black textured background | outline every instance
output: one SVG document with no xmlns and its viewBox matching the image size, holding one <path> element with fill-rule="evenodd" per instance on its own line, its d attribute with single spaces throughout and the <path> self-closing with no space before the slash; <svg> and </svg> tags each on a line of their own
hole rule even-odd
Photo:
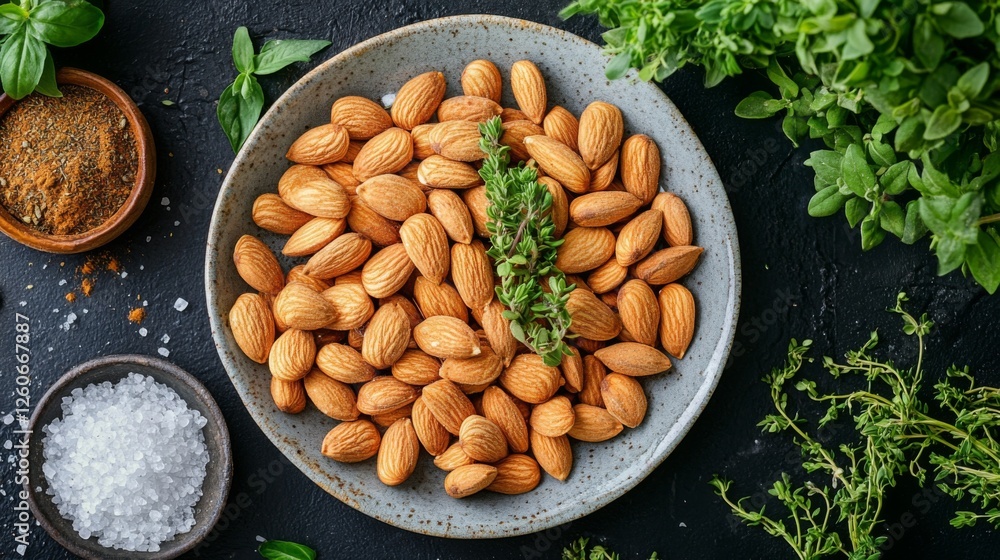
<svg viewBox="0 0 1000 560">
<path fill-rule="evenodd" d="M 256 536 L 301 541 L 319 550 L 321 559 L 557 558 L 562 547 L 578 536 L 590 536 L 620 551 L 623 558 L 645 558 L 652 550 L 669 559 L 736 558 L 792 558 L 783 543 L 735 523 L 706 483 L 715 472 L 737 480 L 736 494 L 759 493 L 779 472 L 797 467 L 787 437 L 761 434 L 755 425 L 771 406 L 761 375 L 782 360 L 790 336 L 815 338 L 818 352 L 839 353 L 864 341 L 870 328 L 881 327 L 884 351 L 911 358 L 913 345 L 899 334 L 899 321 L 883 311 L 901 288 L 912 294 L 911 309 L 928 312 L 938 326 L 928 344 L 932 380 L 949 363 L 971 364 L 981 381 L 998 382 L 1000 335 L 996 327 L 1000 301 L 957 275 L 938 279 L 925 242 L 911 248 L 892 241 L 865 255 L 842 219 L 810 220 L 805 211 L 811 190 L 811 171 L 801 165 L 809 150 L 793 150 L 774 121 L 743 121 L 731 113 L 740 98 L 765 83 L 751 75 L 705 91 L 698 71 L 682 71 L 662 86 L 698 132 L 729 190 L 740 235 L 744 273 L 743 308 L 732 361 L 706 411 L 674 454 L 637 488 L 595 514 L 543 534 L 496 541 L 452 541 L 411 534 L 370 519 L 328 496 L 287 463 L 251 420 L 222 369 L 210 337 L 203 293 L 203 252 L 213 201 L 233 155 L 215 119 L 215 99 L 235 73 L 230 58 L 231 37 L 237 25 L 248 25 L 254 38 L 328 38 L 334 45 L 317 57 L 323 59 L 366 38 L 410 23 L 458 13 L 497 13 L 562 27 L 596 42 L 601 31 L 592 19 L 560 20 L 556 15 L 563 1 L 475 0 L 377 2 L 362 0 L 272 2 L 112 0 L 107 8 L 107 22 L 99 38 L 80 48 L 56 53 L 58 63 L 98 72 L 121 85 L 138 103 L 153 126 L 160 172 L 153 200 L 138 224 L 106 249 L 124 265 L 125 278 L 106 271 L 97 274 L 94 294 L 69 306 L 62 296 L 82 279 L 77 270 L 85 258 L 44 255 L 0 238 L 0 384 L 0 416 L 13 409 L 14 313 L 31 317 L 35 398 L 71 365 L 102 354 L 171 352 L 169 358 L 202 379 L 222 406 L 233 438 L 236 468 L 229 509 L 217 531 L 193 558 L 255 558 Z M 949 498 L 925 499 L 914 485 L 894 488 L 885 517 L 892 544 L 884 558 L 996 558 L 1000 539 L 986 527 L 958 531 L 947 524 L 955 505 Z M 8 449 L 0 451 L 0 557 L 18 558 L 13 541 L 14 475 Z M 53 560 L 69 556 L 35 526 L 25 557 Z M 261 80 L 271 101 L 312 65 L 300 65 Z M 125 319 L 129 308 L 148 301 L 147 338 Z M 70 310 L 80 317 L 68 332 L 59 328 Z M 171 307 L 178 296 L 192 303 L 183 313 Z M 14 425 L 0 425 L 0 444 L 12 435 Z"/>
</svg>

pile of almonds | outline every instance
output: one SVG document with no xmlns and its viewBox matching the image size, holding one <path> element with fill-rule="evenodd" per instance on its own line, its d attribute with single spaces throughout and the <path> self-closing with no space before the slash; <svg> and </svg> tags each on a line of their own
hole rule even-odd
<svg viewBox="0 0 1000 560">
<path fill-rule="evenodd" d="M 389 112 L 371 100 L 351 95 L 333 103 L 330 123 L 309 130 L 293 143 L 286 156 L 294 163 L 279 181 L 277 194 L 263 194 L 254 202 L 253 219 L 262 229 L 288 236 L 282 254 L 309 259 L 285 273 L 270 248 L 257 238 L 245 234 L 235 246 L 234 261 L 240 276 L 256 291 L 239 296 L 228 317 L 234 337 L 249 359 L 269 365 L 273 400 L 281 412 L 301 413 L 308 398 L 323 414 L 340 421 L 322 441 L 322 454 L 341 462 L 361 462 L 377 455 L 377 475 L 387 485 L 400 485 L 413 473 L 422 447 L 445 472 L 448 495 L 462 498 L 484 489 L 509 494 L 528 492 L 540 483 L 541 469 L 562 482 L 570 475 L 573 458 L 569 439 L 599 443 L 643 422 L 648 402 L 637 378 L 664 372 L 685 353 L 694 333 L 695 305 L 691 292 L 676 282 L 694 268 L 703 249 L 692 245 L 691 219 L 681 198 L 659 190 L 660 154 L 652 139 L 639 133 L 625 139 L 621 111 L 610 103 L 595 101 L 577 118 L 559 105 L 549 109 L 543 75 L 533 63 L 521 60 L 511 68 L 511 84 L 519 109 L 501 108 L 501 74 L 492 62 L 477 59 L 465 68 L 461 81 L 465 95 L 446 99 L 444 74 L 432 71 L 415 77 L 401 87 Z M 563 240 L 556 265 L 578 286 L 569 296 L 573 352 L 554 368 L 515 340 L 495 294 L 493 266 L 486 252 L 487 197 L 476 167 L 483 156 L 477 124 L 499 114 L 504 124 L 503 142 L 511 147 L 512 157 L 537 167 L 553 199 L 551 215 Z"/>
</svg>

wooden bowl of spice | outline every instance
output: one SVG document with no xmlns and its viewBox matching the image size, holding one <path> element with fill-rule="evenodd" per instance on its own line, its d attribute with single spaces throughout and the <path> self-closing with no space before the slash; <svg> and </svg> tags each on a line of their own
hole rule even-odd
<svg viewBox="0 0 1000 560">
<path fill-rule="evenodd" d="M 93 73 L 65 67 L 56 74 L 63 96 L 56 98 L 33 94 L 19 101 L 0 94 L 0 230 L 16 241 L 39 250 L 56 253 L 79 253 L 104 245 L 121 234 L 136 221 L 151 197 L 155 176 L 155 149 L 148 123 L 133 101 L 115 84 Z"/>
</svg>

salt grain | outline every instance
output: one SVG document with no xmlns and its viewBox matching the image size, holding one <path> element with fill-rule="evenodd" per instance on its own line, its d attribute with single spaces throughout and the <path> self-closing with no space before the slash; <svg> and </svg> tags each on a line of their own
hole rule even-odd
<svg viewBox="0 0 1000 560">
<path fill-rule="evenodd" d="M 169 357 L 170 353 L 168 349 L 164 347 L 160 347 L 157 351 L 161 356 L 165 357 Z"/>
<path fill-rule="evenodd" d="M 161 339 L 162 343 L 165 344 L 169 343 L 170 339 L 170 337 L 168 334 L 164 334 Z"/>
<path fill-rule="evenodd" d="M 141 327 L 138 332 L 141 337 L 146 337 L 148 333 L 148 331 L 145 327 Z"/>
<path fill-rule="evenodd" d="M 188 307 L 189 303 L 182 298 L 178 298 L 174 304 L 174 309 L 182 312 Z"/>
<path fill-rule="evenodd" d="M 75 323 L 78 317 L 75 313 L 71 312 L 66 316 L 64 323 L 59 327 L 64 331 L 69 331 Z"/>
<path fill-rule="evenodd" d="M 195 523 L 194 510 L 201 496 L 209 456 L 202 429 L 208 422 L 198 411 L 189 409 L 184 400 L 173 390 L 149 377 L 132 373 L 115 385 L 108 382 L 76 389 L 62 403 L 62 416 L 43 428 L 43 472 L 48 482 L 48 492 L 61 515 L 72 522 L 74 530 L 84 538 L 95 537 L 102 546 L 130 551 L 158 551 L 162 543 L 191 530 Z"/>
<path fill-rule="evenodd" d="M 161 200 L 161 205 L 164 206 L 168 206 L 170 203 L 170 201 L 168 197 L 163 197 Z"/>
<path fill-rule="evenodd" d="M 381 101 L 383 106 L 388 109 L 392 106 L 395 101 L 397 93 L 393 92 L 394 93 L 389 93 L 382 96 Z"/>
</svg>

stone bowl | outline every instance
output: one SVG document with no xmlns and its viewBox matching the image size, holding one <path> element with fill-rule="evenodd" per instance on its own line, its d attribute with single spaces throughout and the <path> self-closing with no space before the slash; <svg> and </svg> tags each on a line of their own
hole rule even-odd
<svg viewBox="0 0 1000 560">
<path fill-rule="evenodd" d="M 29 475 L 23 484 L 33 516 L 51 537 L 74 555 L 89 560 L 167 560 L 175 558 L 195 547 L 210 533 L 225 507 L 232 478 L 233 466 L 230 436 L 220 409 L 208 390 L 193 376 L 172 363 L 156 358 L 139 355 L 113 355 L 94 359 L 72 368 L 51 386 L 38 402 L 28 424 L 32 435 L 27 456 Z M 43 458 L 43 427 L 62 415 L 61 402 L 75 389 L 107 381 L 115 383 L 128 376 L 130 372 L 146 375 L 171 388 L 193 409 L 198 410 L 208 421 L 203 431 L 210 458 L 207 464 L 202 496 L 195 509 L 195 525 L 191 530 L 161 544 L 160 550 L 155 552 L 133 552 L 108 548 L 99 544 L 95 536 L 84 540 L 72 526 L 72 522 L 62 517 L 47 491 L 48 483 L 42 472 Z"/>
<path fill-rule="evenodd" d="M 636 80 L 635 74 L 611 83 L 604 76 L 605 57 L 598 46 L 566 32 L 527 21 L 487 15 L 466 15 L 426 21 L 381 35 L 341 52 L 305 76 L 273 104 L 236 158 L 220 192 L 209 232 L 206 259 L 206 291 L 213 336 L 224 366 L 253 418 L 281 452 L 320 487 L 350 506 L 387 523 L 414 532 L 451 538 L 493 538 L 531 533 L 574 520 L 600 508 L 631 489 L 663 462 L 686 434 L 712 394 L 726 364 L 737 320 L 740 292 L 740 262 L 736 229 L 723 184 L 707 153 L 679 111 L 656 86 Z M 275 192 L 278 180 L 289 165 L 284 156 L 291 143 L 308 128 L 329 122 L 330 104 L 341 95 L 360 95 L 376 100 L 395 91 L 413 75 L 436 69 L 445 73 L 449 96 L 461 93 L 459 78 L 466 63 L 478 58 L 489 58 L 502 70 L 505 87 L 504 107 L 515 106 L 507 84 L 511 63 L 524 58 L 534 60 L 546 78 L 550 105 L 559 104 L 578 115 L 591 100 L 613 101 L 623 111 L 627 132 L 648 133 L 657 143 L 664 159 L 661 186 L 685 198 L 693 216 L 697 244 L 707 248 L 697 269 L 683 281 L 699 302 L 696 333 L 687 355 L 670 373 L 642 380 L 649 400 L 648 416 L 640 426 L 601 444 L 574 443 L 574 468 L 564 484 L 546 476 L 536 491 L 516 496 L 482 493 L 459 501 L 443 492 L 443 474 L 424 452 L 414 475 L 399 487 L 386 487 L 377 479 L 373 459 L 359 464 L 339 464 L 319 452 L 324 435 L 337 423 L 310 405 L 303 414 L 289 415 L 278 411 L 270 397 L 268 368 L 242 355 L 228 326 L 228 311 L 240 293 L 254 291 L 240 279 L 231 260 L 235 243 L 244 233 L 258 236 L 278 251 L 284 240 L 254 225 L 251 215 L 252 202 L 262 193 Z M 285 260 L 286 267 L 304 260 Z"/>
</svg>

